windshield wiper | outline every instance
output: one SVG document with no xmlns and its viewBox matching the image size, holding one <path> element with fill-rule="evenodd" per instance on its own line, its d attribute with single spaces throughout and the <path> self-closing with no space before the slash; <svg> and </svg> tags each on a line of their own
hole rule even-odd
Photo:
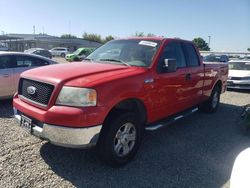
<svg viewBox="0 0 250 188">
<path fill-rule="evenodd" d="M 104 59 L 99 59 L 99 61 L 105 61 L 118 62 L 123 64 L 127 66 L 131 66 L 130 65 L 122 60 L 118 59 L 111 59 L 108 58 Z"/>
<path fill-rule="evenodd" d="M 92 63 L 93 63 L 93 59 L 88 58 L 84 58 L 83 60 L 90 61 Z"/>
</svg>

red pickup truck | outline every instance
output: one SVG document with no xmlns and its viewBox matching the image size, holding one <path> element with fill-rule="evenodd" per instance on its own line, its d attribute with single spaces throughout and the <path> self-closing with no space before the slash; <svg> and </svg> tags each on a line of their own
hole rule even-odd
<svg viewBox="0 0 250 188">
<path fill-rule="evenodd" d="M 220 94 L 225 91 L 228 72 L 228 65 L 224 63 L 203 63 L 198 51 L 192 42 L 179 39 L 151 38 L 129 38 L 110 41 L 96 50 L 82 62 L 48 66 L 27 71 L 21 75 L 18 92 L 13 98 L 14 114 L 19 121 L 21 126 L 29 130 L 31 134 L 46 140 L 53 144 L 66 147 L 81 148 L 96 146 L 102 159 L 106 162 L 113 165 L 123 165 L 132 159 L 138 150 L 144 130 L 156 130 L 200 109 L 209 112 L 215 112 L 219 104 Z"/>
</svg>

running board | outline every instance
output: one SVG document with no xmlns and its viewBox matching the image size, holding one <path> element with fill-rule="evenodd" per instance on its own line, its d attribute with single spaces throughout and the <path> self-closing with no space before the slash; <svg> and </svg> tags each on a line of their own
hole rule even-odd
<svg viewBox="0 0 250 188">
<path fill-rule="evenodd" d="M 178 120 L 183 118 L 199 110 L 198 109 L 197 107 L 190 109 L 172 116 L 164 120 L 160 121 L 157 122 L 159 123 L 152 124 L 148 124 L 150 125 L 146 126 L 145 130 L 150 131 L 154 131 L 166 126 L 173 123 Z"/>
</svg>

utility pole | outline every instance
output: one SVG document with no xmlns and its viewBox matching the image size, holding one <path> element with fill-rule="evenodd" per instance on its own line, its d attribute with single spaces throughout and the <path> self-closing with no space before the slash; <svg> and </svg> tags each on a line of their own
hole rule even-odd
<svg viewBox="0 0 250 188">
<path fill-rule="evenodd" d="M 33 25 L 33 34 L 37 33 L 35 31 L 35 25 Z"/>
<path fill-rule="evenodd" d="M 210 49 L 210 44 L 211 36 L 208 36 L 209 40 L 208 42 L 208 46 Z"/>
<path fill-rule="evenodd" d="M 69 35 L 71 35 L 71 21 L 69 21 Z"/>
</svg>

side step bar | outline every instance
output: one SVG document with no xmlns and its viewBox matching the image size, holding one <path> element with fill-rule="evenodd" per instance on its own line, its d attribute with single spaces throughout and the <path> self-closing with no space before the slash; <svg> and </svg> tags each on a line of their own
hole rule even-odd
<svg viewBox="0 0 250 188">
<path fill-rule="evenodd" d="M 150 131 L 154 131 L 166 126 L 173 123 L 178 120 L 183 118 L 197 111 L 198 111 L 198 107 L 196 107 L 185 111 L 169 117 L 170 118 L 164 119 L 166 120 L 159 121 L 156 123 L 150 124 L 147 126 L 146 126 L 145 130 Z"/>
</svg>

